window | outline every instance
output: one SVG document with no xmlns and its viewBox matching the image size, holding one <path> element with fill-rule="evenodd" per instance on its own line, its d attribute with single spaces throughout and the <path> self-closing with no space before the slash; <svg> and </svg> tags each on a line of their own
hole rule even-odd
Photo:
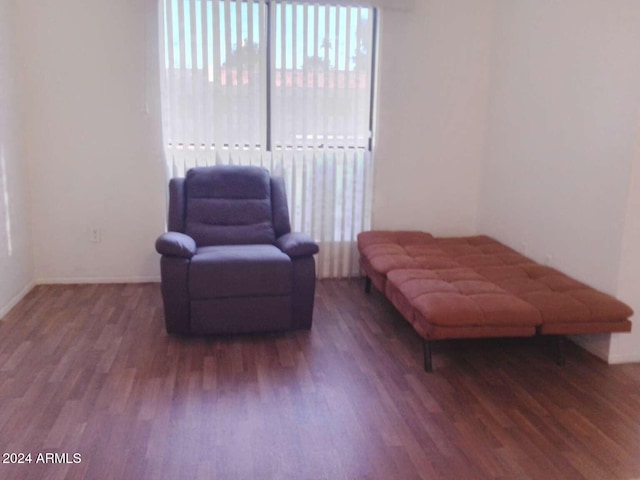
<svg viewBox="0 0 640 480">
<path fill-rule="evenodd" d="M 258 164 L 286 178 L 293 229 L 311 234 L 321 245 L 319 272 L 322 276 L 342 276 L 358 273 L 354 243 L 357 233 L 369 227 L 372 168 L 372 108 L 376 11 L 372 8 L 258 0 L 164 0 L 162 6 L 162 66 L 163 123 L 168 167 L 172 175 L 182 175 L 191 166 L 223 163 Z"/>
</svg>

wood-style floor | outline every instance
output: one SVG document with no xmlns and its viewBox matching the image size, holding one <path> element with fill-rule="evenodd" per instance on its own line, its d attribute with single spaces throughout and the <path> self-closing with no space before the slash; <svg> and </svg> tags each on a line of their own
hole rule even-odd
<svg viewBox="0 0 640 480">
<path fill-rule="evenodd" d="M 330 479 L 595 479 L 633 480 L 640 478 L 640 365 L 609 366 L 570 343 L 565 367 L 555 365 L 552 349 L 543 339 L 445 342 L 434 346 L 434 374 L 422 371 L 421 340 L 379 293 L 364 295 L 361 281 L 319 281 L 312 331 L 229 338 L 173 338 L 164 333 L 159 285 L 37 286 L 0 324 L 0 453 L 32 453 L 32 464 L 0 464 L 0 479 Z M 35 463 L 39 453 L 80 454 L 80 463 Z"/>
</svg>

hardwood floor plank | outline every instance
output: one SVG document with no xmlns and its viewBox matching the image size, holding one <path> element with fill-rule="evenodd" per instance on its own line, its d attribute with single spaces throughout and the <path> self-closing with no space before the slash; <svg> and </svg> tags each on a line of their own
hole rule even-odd
<svg viewBox="0 0 640 480">
<path fill-rule="evenodd" d="M 381 294 L 364 295 L 361 280 L 322 280 L 317 286 L 313 328 L 309 331 L 225 337 L 169 337 L 165 332 L 158 284 L 39 286 L 33 290 L 0 322 L 0 451 L 81 455 L 81 463 L 0 464 L 0 478 L 41 479 L 339 479 L 597 479 L 630 480 L 640 478 L 640 365 L 609 366 L 572 344 L 566 346 L 566 367 L 555 366 L 550 344 L 543 339 L 508 339 L 438 342 L 433 347 L 434 374 L 422 372 L 422 341 Z"/>
</svg>

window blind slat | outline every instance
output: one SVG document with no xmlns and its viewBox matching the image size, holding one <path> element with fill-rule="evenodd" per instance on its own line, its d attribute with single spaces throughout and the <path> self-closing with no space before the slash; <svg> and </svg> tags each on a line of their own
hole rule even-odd
<svg viewBox="0 0 640 480">
<path fill-rule="evenodd" d="M 187 128 L 191 135 L 186 146 L 189 148 L 194 148 L 194 158 L 197 163 L 198 156 L 198 145 L 201 140 L 201 124 L 197 120 L 200 115 L 200 102 L 196 101 L 197 91 L 196 85 L 197 79 L 197 49 L 198 49 L 196 36 L 195 7 L 196 1 L 190 1 L 184 10 L 189 12 L 187 25 L 189 26 L 189 38 L 185 39 L 189 44 L 187 63 L 191 65 L 190 74 L 190 80 L 188 88 L 188 99 L 189 105 L 186 107 L 191 110 L 194 114 L 187 117 L 188 122 Z"/>
<path fill-rule="evenodd" d="M 203 0 L 199 0 L 198 8 L 198 23 L 200 52 L 198 74 L 198 82 L 199 92 L 194 100 L 200 102 L 200 115 L 198 118 L 200 125 L 200 139 L 199 137 L 202 161 L 206 164 L 209 148 L 209 134 L 212 130 L 212 126 L 210 120 L 210 111 L 209 104 L 211 97 L 209 83 L 209 50 L 207 18 L 207 2 Z"/>
<path fill-rule="evenodd" d="M 220 24 L 224 26 L 224 43 L 221 49 L 221 57 L 224 58 L 222 85 L 220 90 L 224 99 L 224 111 L 227 112 L 222 123 L 224 129 L 224 133 L 221 139 L 226 139 L 230 148 L 235 144 L 236 137 L 233 133 L 233 123 L 234 109 L 229 97 L 230 85 L 232 85 L 232 78 L 228 66 L 231 50 L 230 51 L 231 38 L 230 23 L 231 25 L 230 6 L 230 0 L 224 0 L 223 4 L 224 22 Z"/>
<path fill-rule="evenodd" d="M 349 112 L 350 106 L 347 100 L 350 96 L 349 94 L 350 88 L 350 80 L 352 73 L 352 42 L 351 35 L 346 35 L 345 41 L 346 63 L 345 74 L 343 78 L 343 85 L 345 100 L 343 107 L 344 114 L 341 119 L 341 128 L 345 136 L 345 142 L 347 142 L 350 134 L 349 129 L 350 122 L 349 121 Z M 352 8 L 350 8 L 346 9 L 345 20 L 345 30 L 351 31 Z"/>
<path fill-rule="evenodd" d="M 220 2 L 212 0 L 207 22 L 211 22 L 210 27 L 210 34 L 208 38 L 209 46 L 212 52 L 211 56 L 212 60 L 211 73 L 212 71 L 212 89 L 210 93 L 210 99 L 209 106 L 211 109 L 209 118 L 213 125 L 210 139 L 210 143 L 217 148 L 221 148 L 225 135 L 225 131 L 221 116 L 214 113 L 218 108 L 222 108 L 222 96 L 220 93 L 223 87 L 222 82 L 222 78 L 223 74 L 221 68 L 222 63 L 221 50 L 222 40 L 220 28 L 215 28 L 214 25 L 220 25 L 221 18 L 220 9 Z"/>
<path fill-rule="evenodd" d="M 248 116 L 244 115 L 248 110 L 242 108 L 248 99 L 245 96 L 244 73 L 245 75 L 246 55 L 245 46 L 243 45 L 242 26 L 242 8 L 243 2 L 237 0 L 232 3 L 235 8 L 235 38 L 232 34 L 232 40 L 231 49 L 235 45 L 235 57 L 232 89 L 236 92 L 236 97 L 232 107 L 235 114 L 232 128 L 237 137 L 236 144 L 241 147 L 249 143 L 246 128 L 246 120 Z"/>
</svg>

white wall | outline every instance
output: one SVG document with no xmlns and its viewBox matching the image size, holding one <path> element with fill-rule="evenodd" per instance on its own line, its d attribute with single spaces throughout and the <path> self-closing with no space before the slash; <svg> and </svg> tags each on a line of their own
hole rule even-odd
<svg viewBox="0 0 640 480">
<path fill-rule="evenodd" d="M 639 108 L 637 126 L 637 145 L 630 182 L 628 203 L 627 204 L 625 227 L 622 245 L 618 291 L 619 297 L 629 304 L 636 312 L 634 319 L 640 318 L 640 110 Z M 609 362 L 616 363 L 635 361 L 640 361 L 640 326 L 636 320 L 632 334 L 617 334 L 612 336 L 608 358 Z"/>
<path fill-rule="evenodd" d="M 32 261 L 27 166 L 23 151 L 19 110 L 20 93 L 16 76 L 15 38 L 14 23 L 14 0 L 0 0 L 0 319 L 4 316 L 31 287 L 33 283 L 33 265 Z"/>
<path fill-rule="evenodd" d="M 154 92 L 157 82 L 152 72 L 157 59 L 157 52 L 153 38 L 156 25 L 148 11 L 154 0 L 39 0 L 35 2 L 18 2 L 19 53 L 23 63 L 23 84 L 27 94 L 24 103 L 27 150 L 31 168 L 32 200 L 36 277 L 39 282 L 110 281 L 132 281 L 159 278 L 158 257 L 154 250 L 154 240 L 164 230 L 165 183 L 162 162 L 160 128 Z M 88 231 L 91 226 L 101 228 L 101 243 L 90 243 Z"/>
<path fill-rule="evenodd" d="M 490 0 L 422 0 L 414 2 L 415 8 L 408 12 L 383 11 L 380 33 L 378 111 L 373 228 L 381 229 L 423 229 L 439 235 L 472 234 L 475 229 L 488 86 L 490 46 L 494 2 Z"/>
<path fill-rule="evenodd" d="M 478 224 L 479 230 L 494 236 L 540 261 L 551 255 L 550 263 L 573 276 L 609 293 L 617 294 L 627 210 L 631 166 L 636 153 L 640 99 L 640 3 L 633 0 L 602 1 L 598 0 L 520 0 L 498 3 L 495 31 L 486 155 L 483 166 Z M 609 336 L 586 339 L 586 347 L 605 357 L 609 355 Z M 628 260 L 639 258 L 636 250 L 625 255 Z"/>
</svg>

